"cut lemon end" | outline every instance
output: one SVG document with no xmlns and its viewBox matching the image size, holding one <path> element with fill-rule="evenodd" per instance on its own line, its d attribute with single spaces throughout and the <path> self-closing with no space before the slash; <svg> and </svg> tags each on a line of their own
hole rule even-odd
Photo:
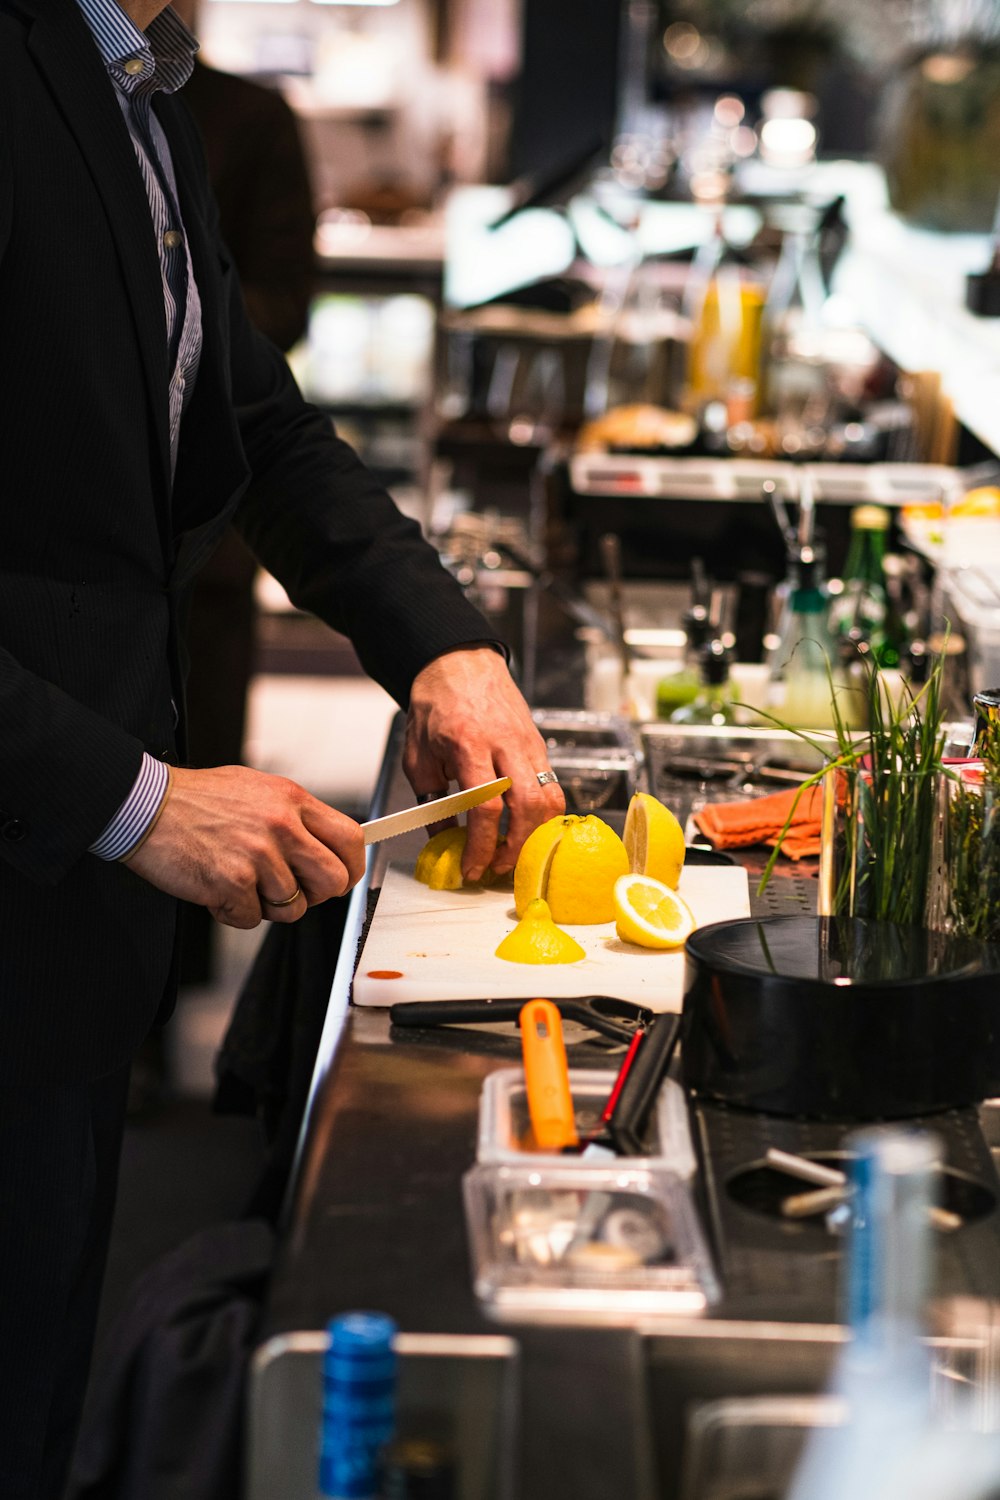
<svg viewBox="0 0 1000 1500">
<path fill-rule="evenodd" d="M 586 957 L 585 950 L 571 936 L 560 929 L 552 919 L 549 908 L 544 899 L 538 898 L 531 901 L 517 926 L 504 938 L 495 951 L 495 956 L 508 961 L 532 964 L 550 964 L 576 962 Z"/>
<path fill-rule="evenodd" d="M 664 882 L 639 874 L 630 874 L 620 878 L 613 887 L 617 935 L 622 939 L 642 947 L 666 950 L 682 947 L 696 925 L 694 915 L 684 901 Z"/>
<path fill-rule="evenodd" d="M 678 885 L 686 853 L 683 829 L 673 812 L 651 794 L 639 792 L 633 795 L 627 812 L 623 840 L 632 873 L 645 875 L 664 883 L 675 891 Z"/>
<path fill-rule="evenodd" d="M 467 831 L 465 827 L 454 826 L 441 830 L 427 841 L 417 858 L 414 869 L 414 878 L 432 889 L 441 890 L 457 890 L 466 885 L 491 885 L 495 876 L 488 870 L 476 881 L 465 881 L 462 871 L 462 864 L 467 842 Z"/>
</svg>

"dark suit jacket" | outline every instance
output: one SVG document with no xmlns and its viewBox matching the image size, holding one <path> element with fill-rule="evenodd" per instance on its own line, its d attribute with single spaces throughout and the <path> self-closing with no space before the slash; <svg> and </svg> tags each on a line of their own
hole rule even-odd
<svg viewBox="0 0 1000 1500">
<path fill-rule="evenodd" d="M 490 634 L 428 547 L 319 413 L 304 404 L 279 353 L 250 326 L 217 227 L 197 134 L 180 98 L 161 98 L 156 108 L 170 142 L 203 310 L 204 348 L 196 389 L 183 422 L 175 485 L 170 495 L 164 308 L 148 205 L 120 106 L 74 0 L 0 0 L 0 838 L 0 1085 L 95 1077 L 128 1060 L 169 991 L 175 928 L 175 903 L 121 865 L 109 865 L 86 853 L 133 785 L 144 747 L 169 758 L 178 752 L 172 704 L 183 701 L 177 616 L 184 591 L 230 518 L 295 601 L 353 639 L 365 668 L 404 705 L 415 672 L 441 651 Z"/>
</svg>

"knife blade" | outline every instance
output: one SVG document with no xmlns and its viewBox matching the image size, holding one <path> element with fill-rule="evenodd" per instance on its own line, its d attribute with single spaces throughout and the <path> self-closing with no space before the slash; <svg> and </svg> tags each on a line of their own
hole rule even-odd
<svg viewBox="0 0 1000 1500">
<path fill-rule="evenodd" d="M 471 808 L 510 789 L 511 778 L 505 776 L 471 788 L 467 788 L 361 824 L 366 846 L 444 819 Z"/>
</svg>

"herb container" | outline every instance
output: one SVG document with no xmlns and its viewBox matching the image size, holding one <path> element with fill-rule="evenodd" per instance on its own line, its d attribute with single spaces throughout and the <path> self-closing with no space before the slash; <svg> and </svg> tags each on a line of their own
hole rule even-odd
<svg viewBox="0 0 1000 1500">
<path fill-rule="evenodd" d="M 948 807 L 948 775 L 937 765 L 908 773 L 855 766 L 832 766 L 824 778 L 818 908 L 820 916 L 849 916 L 943 930 L 948 922 L 948 869 L 944 831 Z"/>
<path fill-rule="evenodd" d="M 1000 943 L 1000 781 L 993 777 L 964 772 L 948 787 L 947 850 L 947 914 L 949 926 L 956 932 L 994 944 Z"/>
</svg>

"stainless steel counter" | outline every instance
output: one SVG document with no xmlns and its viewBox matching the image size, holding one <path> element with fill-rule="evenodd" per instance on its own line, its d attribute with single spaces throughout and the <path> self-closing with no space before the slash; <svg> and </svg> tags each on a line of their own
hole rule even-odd
<svg viewBox="0 0 1000 1500">
<path fill-rule="evenodd" d="M 353 1010 L 348 998 L 360 936 L 388 861 L 417 853 L 422 834 L 371 850 L 367 879 L 352 898 L 286 1214 L 285 1231 L 250 1384 L 247 1500 L 305 1500 L 314 1493 L 323 1328 L 332 1314 L 359 1307 L 384 1309 L 400 1323 L 402 1428 L 446 1439 L 456 1454 L 461 1500 L 608 1500 L 710 1500 L 768 1491 L 712 1488 L 718 1454 L 778 1427 L 786 1466 L 817 1408 L 800 1402 L 821 1391 L 843 1331 L 837 1320 L 837 1245 L 821 1238 L 790 1244 L 757 1234 L 715 1250 L 733 1272 L 716 1307 L 705 1317 L 654 1319 L 623 1327 L 555 1327 L 489 1322 L 472 1291 L 460 1183 L 475 1158 L 479 1093 L 488 1074 L 521 1058 L 518 1036 L 490 1029 L 394 1032 L 385 1012 Z M 946 1324 L 939 1341 L 942 1390 L 955 1378 L 979 1389 L 985 1413 L 996 1398 L 993 1297 L 1000 1297 L 1000 1253 L 992 1263 L 982 1225 L 979 1238 L 956 1235 L 947 1250 L 946 1281 L 957 1298 L 941 1305 Z M 389 742 L 373 812 L 389 811 L 411 800 L 398 763 L 398 724 Z M 616 1066 L 600 1045 L 572 1039 L 571 1066 Z M 975 1137 L 992 1168 L 977 1125 L 995 1134 L 992 1112 L 962 1112 L 957 1134 Z M 764 910 L 801 902 L 802 879 L 773 887 Z M 723 1215 L 703 1196 L 704 1217 L 716 1234 Z M 715 1122 L 701 1117 L 695 1124 L 705 1150 Z"/>
</svg>

